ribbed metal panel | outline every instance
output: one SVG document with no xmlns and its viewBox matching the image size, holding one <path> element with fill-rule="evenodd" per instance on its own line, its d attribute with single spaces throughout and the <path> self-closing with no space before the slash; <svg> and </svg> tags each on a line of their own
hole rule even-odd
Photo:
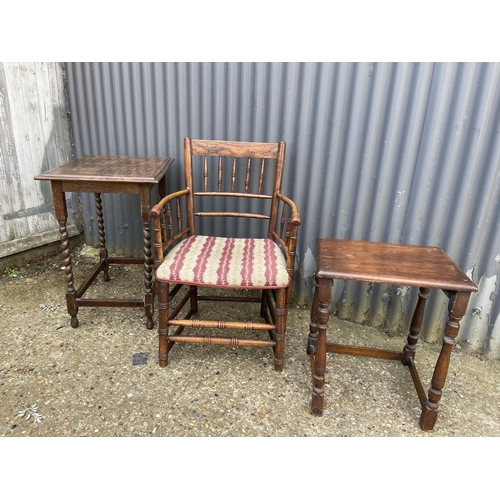
<svg viewBox="0 0 500 500">
<path fill-rule="evenodd" d="M 295 290 L 298 303 L 310 303 L 315 260 L 315 241 L 318 235 L 366 240 L 441 246 L 480 286 L 462 323 L 459 338 L 500 358 L 500 303 L 498 299 L 500 268 L 499 196 L 500 186 L 500 63 L 66 63 L 69 101 L 77 157 L 87 154 L 112 154 L 170 156 L 176 159 L 168 174 L 169 191 L 181 188 L 184 137 L 231 140 L 287 142 L 284 193 L 296 201 L 302 218 L 298 244 L 299 269 Z M 334 286 L 335 306 L 339 316 L 396 331 L 408 328 L 416 291 L 396 287 L 338 282 Z M 108 241 L 113 252 L 141 255 L 142 243 L 138 200 L 128 195 L 104 195 L 104 209 Z M 433 291 L 426 310 L 423 338 L 432 342 L 440 336 L 447 300 L 441 292 Z M 82 199 L 86 220 L 95 218 L 92 196 L 84 195 Z M 95 220 L 86 225 L 86 241 L 96 244 L 98 240 Z M 245 229 L 245 221 L 228 228 L 235 232 Z M 481 308 L 481 312 L 472 316 L 473 308 Z"/>
</svg>

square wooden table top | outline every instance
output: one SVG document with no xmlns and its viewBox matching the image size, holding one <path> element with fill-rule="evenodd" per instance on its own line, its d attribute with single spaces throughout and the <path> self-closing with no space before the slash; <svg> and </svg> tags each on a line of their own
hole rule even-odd
<svg viewBox="0 0 500 500">
<path fill-rule="evenodd" d="M 35 180 L 96 182 L 129 183 L 138 183 L 157 184 L 174 160 L 168 157 L 148 157 L 89 155 L 71 161 L 65 164 L 35 176 Z"/>
<path fill-rule="evenodd" d="M 430 288 L 459 291 L 475 292 L 479 288 L 455 264 L 440 247 L 395 244 L 327 238 L 317 238 L 317 276 L 321 278 L 338 279 Z"/>
</svg>

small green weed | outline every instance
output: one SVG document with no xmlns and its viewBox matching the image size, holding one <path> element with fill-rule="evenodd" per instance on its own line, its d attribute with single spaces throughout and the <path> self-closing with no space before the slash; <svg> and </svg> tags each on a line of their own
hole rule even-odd
<svg viewBox="0 0 500 500">
<path fill-rule="evenodd" d="M 10 268 L 8 265 L 5 269 L 5 273 L 9 276 L 11 277 L 15 277 L 19 275 L 20 271 L 19 269 L 15 268 Z"/>
</svg>

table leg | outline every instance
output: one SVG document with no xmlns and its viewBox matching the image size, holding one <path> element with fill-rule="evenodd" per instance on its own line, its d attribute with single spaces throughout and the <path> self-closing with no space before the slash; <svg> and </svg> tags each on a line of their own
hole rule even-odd
<svg viewBox="0 0 500 500">
<path fill-rule="evenodd" d="M 153 262 L 151 248 L 150 212 L 151 210 L 151 194 L 149 185 L 143 185 L 140 189 L 141 215 L 143 227 L 144 266 L 145 279 L 144 284 L 144 295 L 145 293 L 144 304 L 145 313 L 147 320 L 146 328 L 153 329 L 154 298 L 153 293 Z"/>
<path fill-rule="evenodd" d="M 74 280 L 72 270 L 72 264 L 69 243 L 69 237 L 67 229 L 67 208 L 66 201 L 61 182 L 53 181 L 51 183 L 55 215 L 59 225 L 59 229 L 61 245 L 62 259 L 66 284 L 67 288 L 66 293 L 67 310 L 71 317 L 71 326 L 75 329 L 78 325 L 78 320 L 77 318 L 78 308 L 76 304 L 76 291 L 74 287 Z"/>
<path fill-rule="evenodd" d="M 451 353 L 460 326 L 459 322 L 466 312 L 470 296 L 470 292 L 451 292 L 448 309 L 449 313 L 449 318 L 444 331 L 442 348 L 436 364 L 431 382 L 431 387 L 428 393 L 428 398 L 422 410 L 420 421 L 421 428 L 424 430 L 432 430 L 435 424 L 438 414 L 439 401 L 440 401 L 448 370 Z"/>
<path fill-rule="evenodd" d="M 161 199 L 165 197 L 167 195 L 166 182 L 166 175 L 159 181 L 158 186 L 159 198 Z"/>
<path fill-rule="evenodd" d="M 331 299 L 333 280 L 329 279 L 317 279 L 318 283 L 315 293 L 317 296 L 312 303 L 316 305 L 316 312 L 311 313 L 313 317 L 317 317 L 318 321 L 318 333 L 314 357 L 313 390 L 311 406 L 312 414 L 321 416 L 323 414 L 324 396 L 324 388 L 326 364 L 326 333 L 329 316 L 329 304 Z"/>
<path fill-rule="evenodd" d="M 314 282 L 314 287 L 313 301 L 311 309 L 310 325 L 309 330 L 307 349 L 307 355 L 314 356 L 316 349 L 318 334 L 318 307 L 319 309 L 318 300 L 318 282 L 316 278 Z"/>
<path fill-rule="evenodd" d="M 166 175 L 164 175 L 160 180 L 158 184 L 158 191 L 160 200 L 164 198 L 167 194 Z M 154 297 L 159 294 L 158 285 L 155 278 L 155 274 L 157 266 L 155 266 L 153 261 L 153 303 L 154 305 Z M 196 295 L 193 297 L 190 298 L 196 300 Z"/>
<path fill-rule="evenodd" d="M 403 350 L 403 356 L 402 361 L 403 365 L 408 365 L 410 358 L 414 359 L 419 335 L 424 315 L 425 304 L 430 292 L 430 288 L 419 288 L 419 298 L 413 314 L 410 330 L 407 338 L 407 342 Z"/>
<path fill-rule="evenodd" d="M 109 282 L 109 274 L 108 253 L 106 247 L 105 234 L 102 208 L 101 193 L 94 193 L 95 200 L 95 204 L 97 219 L 98 231 L 100 246 L 100 259 L 104 262 L 103 273 L 105 282 Z"/>
</svg>

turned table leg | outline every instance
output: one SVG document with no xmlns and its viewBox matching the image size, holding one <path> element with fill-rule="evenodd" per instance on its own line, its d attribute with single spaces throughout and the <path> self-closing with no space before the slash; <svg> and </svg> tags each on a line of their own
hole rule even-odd
<svg viewBox="0 0 500 500">
<path fill-rule="evenodd" d="M 58 181 L 52 181 L 51 184 L 55 215 L 59 225 L 59 229 L 61 245 L 62 260 L 67 290 L 66 291 L 67 310 L 71 317 L 71 326 L 74 328 L 78 327 L 78 320 L 77 318 L 78 308 L 76 304 L 76 291 L 74 287 L 74 280 L 72 270 L 72 264 L 69 243 L 69 237 L 67 227 L 67 208 L 65 194 L 62 189 L 62 184 Z"/>
<path fill-rule="evenodd" d="M 430 288 L 419 288 L 419 298 L 413 314 L 410 330 L 407 338 L 407 342 L 403 350 L 403 356 L 402 361 L 403 365 L 408 365 L 410 359 L 414 359 L 419 335 L 424 315 L 425 304 L 430 292 Z"/>
<path fill-rule="evenodd" d="M 109 282 L 109 274 L 108 253 L 106 247 L 104 223 L 102 208 L 101 193 L 94 193 L 95 200 L 95 204 L 97 219 L 98 231 L 100 246 L 100 258 L 103 263 L 104 261 L 103 274 L 103 278 L 105 282 Z"/>
<path fill-rule="evenodd" d="M 314 287 L 313 301 L 311 311 L 309 331 L 307 347 L 307 354 L 313 357 L 315 353 L 318 335 L 318 310 L 319 306 L 318 301 L 318 282 L 316 278 L 314 282 Z"/>
<path fill-rule="evenodd" d="M 322 415 L 324 402 L 324 388 L 326 364 L 326 333 L 329 316 L 329 305 L 331 298 L 333 280 L 317 278 L 318 285 L 314 294 L 318 296 L 314 300 L 317 312 L 312 314 L 319 319 L 317 324 L 318 333 L 315 350 L 314 357 L 313 390 L 311 408 L 313 415 Z"/>
<path fill-rule="evenodd" d="M 147 321 L 146 325 L 148 329 L 153 329 L 154 300 L 153 289 L 153 263 L 151 247 L 150 210 L 151 212 L 151 199 L 150 186 L 145 185 L 140 188 L 141 215 L 143 227 L 144 268 L 144 273 L 145 277 L 144 284 L 144 308 Z"/>
<path fill-rule="evenodd" d="M 431 382 L 431 387 L 428 393 L 428 398 L 422 410 L 420 421 L 421 428 L 424 430 L 432 430 L 435 424 L 438 414 L 438 409 L 449 366 L 450 358 L 455 339 L 459 331 L 460 326 L 459 322 L 466 312 L 470 296 L 470 292 L 451 292 L 448 306 L 449 318 L 444 331 L 442 348 L 436 364 Z"/>
</svg>

